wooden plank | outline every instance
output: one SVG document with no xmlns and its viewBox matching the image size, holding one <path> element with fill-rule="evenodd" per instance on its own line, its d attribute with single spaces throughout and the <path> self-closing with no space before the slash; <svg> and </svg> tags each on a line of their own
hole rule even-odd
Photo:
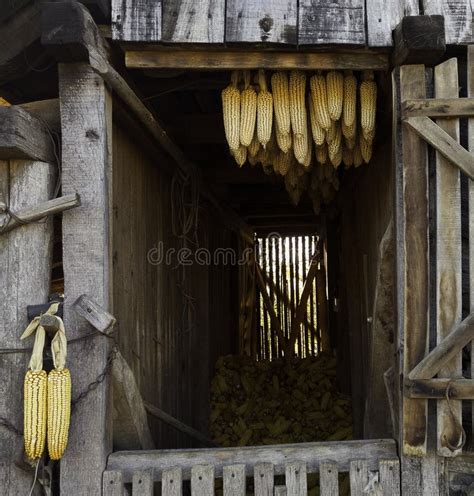
<svg viewBox="0 0 474 496">
<path fill-rule="evenodd" d="M 198 465 L 192 467 L 191 472 L 191 496 L 206 496 L 214 494 L 214 467 L 210 465 Z"/>
<path fill-rule="evenodd" d="M 441 370 L 449 364 L 474 337 L 474 315 L 471 314 L 459 324 L 448 330 L 444 339 L 421 361 L 408 374 L 408 379 L 430 379 L 440 372 Z"/>
<path fill-rule="evenodd" d="M 379 480 L 383 493 L 382 491 L 383 496 L 400 496 L 400 463 L 398 459 L 393 459 L 389 460 L 380 460 L 379 465 Z"/>
<path fill-rule="evenodd" d="M 224 43 L 225 12 L 225 0 L 200 0 L 198 4 L 192 0 L 162 0 L 162 41 L 170 42 L 189 43 Z"/>
<path fill-rule="evenodd" d="M 153 496 L 153 476 L 152 471 L 148 470 L 141 470 L 143 471 L 138 471 L 133 474 L 132 489 L 132 496 Z"/>
<path fill-rule="evenodd" d="M 62 132 L 62 190 L 65 195 L 76 192 L 81 196 L 81 208 L 71 210 L 63 214 L 63 261 L 65 288 L 64 321 L 71 339 L 94 331 L 90 325 L 72 310 L 72 304 L 82 294 L 87 294 L 107 310 L 111 304 L 109 292 L 111 288 L 111 258 L 109 254 L 109 204 L 112 186 L 110 179 L 111 173 L 110 141 L 111 137 L 111 100 L 104 82 L 86 64 L 59 64 L 59 86 Z M 76 406 L 70 428 L 68 449 L 61 461 L 61 491 L 78 495 L 97 494 L 101 491 L 101 476 L 106 464 L 106 458 L 111 450 L 111 428 L 109 382 L 107 377 L 102 384 Z M 109 351 L 109 340 L 99 336 L 82 342 L 70 350 L 68 363 L 73 377 L 73 398 L 85 390 L 103 371 Z"/>
<path fill-rule="evenodd" d="M 321 464 L 320 467 L 320 496 L 339 496 L 339 488 L 338 471 L 338 467 L 336 463 L 328 461 Z"/>
<path fill-rule="evenodd" d="M 87 295 L 83 294 L 73 304 L 74 311 L 83 318 L 98 331 L 105 334 L 111 334 L 116 323 L 115 317 L 108 312 Z"/>
<path fill-rule="evenodd" d="M 112 0 L 111 22 L 112 30 L 112 37 L 115 40 L 128 41 L 161 41 L 162 18 L 162 0 Z"/>
<path fill-rule="evenodd" d="M 388 59 L 386 54 L 367 51 L 341 52 L 322 52 L 318 53 L 296 52 L 268 52 L 252 50 L 240 51 L 221 50 L 217 51 L 179 50 L 170 51 L 160 50 L 137 51 L 127 50 L 125 56 L 126 68 L 137 68 L 206 70 L 260 69 L 274 70 L 283 69 L 320 70 L 343 69 L 362 70 L 366 69 L 379 70 L 388 70 Z"/>
<path fill-rule="evenodd" d="M 18 106 L 12 106 L 8 107 L 0 107 L 0 159 L 28 159 L 55 163 L 54 140 L 40 121 Z"/>
<path fill-rule="evenodd" d="M 442 163 L 450 162 L 455 165 L 470 178 L 474 180 L 474 159 L 472 155 L 454 139 L 439 125 L 435 123 L 428 117 L 408 117 L 403 122 L 407 125 L 432 146 L 443 156 Z"/>
<path fill-rule="evenodd" d="M 364 1 L 360 0 L 345 0 L 338 2 L 327 2 L 323 0 L 300 0 L 299 5 L 299 22 L 298 45 L 337 44 L 365 45 L 366 40 L 365 21 L 365 12 Z"/>
<path fill-rule="evenodd" d="M 474 98 L 436 98 L 432 99 L 421 99 L 409 100 L 402 102 L 402 117 L 424 116 L 432 118 L 447 117 L 445 118 L 464 117 L 474 117 Z"/>
<path fill-rule="evenodd" d="M 102 490 L 101 494 L 105 496 L 123 496 L 124 492 L 124 489 L 122 473 L 119 471 L 104 471 L 102 479 Z"/>
<path fill-rule="evenodd" d="M 254 486 L 255 496 L 273 496 L 274 488 L 274 468 L 273 464 L 269 463 L 257 463 L 254 467 Z"/>
<path fill-rule="evenodd" d="M 326 293 L 326 273 L 323 264 L 317 272 L 316 277 L 316 295 L 317 305 L 318 325 L 321 337 L 321 350 L 329 352 L 331 348 L 330 343 L 330 339 L 328 323 L 328 309 Z"/>
<path fill-rule="evenodd" d="M 474 380 L 470 379 L 419 379 L 414 381 L 409 380 L 405 382 L 406 391 L 409 397 L 414 398 L 422 398 L 445 399 L 448 391 L 449 397 L 455 399 L 474 399 Z"/>
<path fill-rule="evenodd" d="M 60 118 L 59 99 L 57 98 L 30 102 L 18 105 L 20 107 L 36 118 L 52 131 L 60 133 L 61 127 Z"/>
<path fill-rule="evenodd" d="M 366 460 L 354 460 L 350 462 L 350 492 L 351 496 L 363 496 L 366 494 L 364 490 L 368 482 L 368 466 Z"/>
<path fill-rule="evenodd" d="M 163 496 L 182 496 L 182 472 L 181 468 L 171 468 L 163 471 L 161 479 L 162 479 L 162 490 Z"/>
<path fill-rule="evenodd" d="M 225 496 L 245 496 L 246 492 L 246 486 L 245 465 L 231 465 L 223 468 L 223 490 Z"/>
<path fill-rule="evenodd" d="M 306 464 L 308 473 L 318 472 L 320 463 L 332 459 L 338 466 L 340 471 L 349 471 L 349 460 L 355 458 L 363 458 L 367 460 L 369 470 L 377 470 L 379 458 L 394 458 L 396 454 L 395 440 L 361 440 L 333 442 L 263 446 L 191 450 L 173 450 L 131 451 L 115 452 L 110 454 L 108 460 L 108 468 L 122 471 L 124 475 L 124 482 L 130 482 L 134 471 L 145 467 L 154 469 L 155 480 L 159 480 L 164 469 L 178 466 L 183 469 L 183 480 L 189 480 L 191 468 L 196 465 L 212 465 L 215 469 L 215 477 L 222 477 L 223 466 L 230 464 L 246 464 L 246 476 L 250 478 L 253 474 L 253 465 L 260 463 L 273 463 L 275 475 L 281 475 L 285 473 L 285 465 L 290 457 Z"/>
<path fill-rule="evenodd" d="M 228 0 L 226 4 L 226 24 L 225 41 L 230 42 L 275 43 L 297 45 L 297 25 L 298 5 L 296 0 L 263 0 L 256 2 L 252 0 Z"/>
<path fill-rule="evenodd" d="M 397 285 L 397 323 L 398 345 L 404 349 L 401 374 L 407 375 L 411 370 L 425 355 L 428 341 L 429 277 L 428 262 L 429 258 L 428 231 L 428 180 L 427 147 L 425 142 L 406 127 L 401 128 L 401 142 L 398 146 L 396 168 L 396 207 Z M 426 451 L 427 402 L 423 400 L 414 400 L 405 398 L 402 405 L 400 435 L 404 454 L 418 456 L 423 455 Z M 413 98 L 425 98 L 425 68 L 421 65 L 400 67 L 400 84 L 399 97 L 401 101 Z"/>
<path fill-rule="evenodd" d="M 437 152 L 436 157 L 436 292 L 437 344 L 441 343 L 462 320 L 462 283 L 461 210 L 461 190 L 459 169 Z M 452 449 L 460 443 L 461 432 L 457 423 L 462 422 L 461 401 L 442 401 L 437 402 L 438 412 L 438 453 L 443 456 L 454 456 L 460 453 L 461 449 Z M 457 58 L 452 58 L 436 67 L 434 75 L 435 96 L 442 98 L 454 98 L 459 97 Z M 462 376 L 462 364 L 461 349 L 457 354 L 439 370 L 438 377 L 446 377 L 450 378 Z M 459 142 L 459 119 L 437 119 L 437 125 L 455 141 Z M 469 157 L 472 168 L 470 177 L 474 179 L 474 157 L 464 150 Z M 459 166 L 459 161 L 453 153 L 451 157 Z"/>
<path fill-rule="evenodd" d="M 462 44 L 468 44 L 474 41 L 472 29 L 472 4 L 465 0 L 423 0 L 423 9 L 425 15 L 435 15 L 433 14 L 443 15 L 445 20 L 446 40 L 447 44 L 457 45 Z"/>
<path fill-rule="evenodd" d="M 275 486 L 275 496 L 287 496 L 287 490 L 286 486 Z"/>
<path fill-rule="evenodd" d="M 414 0 L 405 0 L 382 2 L 375 0 L 367 0 L 366 4 L 367 12 L 367 39 L 369 47 L 385 47 L 392 46 L 392 32 L 400 22 L 404 20 L 404 16 L 413 16 L 419 14 L 418 2 Z"/>
<path fill-rule="evenodd" d="M 285 475 L 285 479 L 287 491 L 288 496 L 307 496 L 307 472 L 305 463 L 297 462 L 291 462 L 286 464 Z"/>
</svg>

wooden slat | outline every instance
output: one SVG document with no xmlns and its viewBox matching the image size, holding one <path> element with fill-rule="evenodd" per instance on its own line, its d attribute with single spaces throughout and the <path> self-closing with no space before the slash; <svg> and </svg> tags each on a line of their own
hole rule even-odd
<svg viewBox="0 0 474 496">
<path fill-rule="evenodd" d="M 398 459 L 392 459 L 390 460 L 380 460 L 379 469 L 379 479 L 383 492 L 383 496 L 400 496 L 400 463 Z"/>
<path fill-rule="evenodd" d="M 151 470 L 145 470 L 141 471 L 138 471 L 133 474 L 132 489 L 132 496 L 153 496 L 153 475 Z"/>
<path fill-rule="evenodd" d="M 451 118 L 458 117 L 474 117 L 474 98 L 436 98 L 432 99 L 419 99 L 409 100 L 402 102 L 402 117 L 425 116 L 432 118 L 443 117 Z"/>
<path fill-rule="evenodd" d="M 82 295 L 73 303 L 73 310 L 86 320 L 98 331 L 105 334 L 109 334 L 112 330 L 116 322 L 115 317 L 105 310 L 102 306 L 98 305 L 95 301 L 86 295 Z"/>
<path fill-rule="evenodd" d="M 320 496 L 339 496 L 338 467 L 336 463 L 332 462 L 323 462 L 320 467 Z"/>
<path fill-rule="evenodd" d="M 286 463 L 285 477 L 287 492 L 288 496 L 307 496 L 307 471 L 305 463 L 297 462 Z"/>
<path fill-rule="evenodd" d="M 446 40 L 446 44 L 468 44 L 474 42 L 472 27 L 472 5 L 469 1 L 463 0 L 423 0 L 423 13 L 426 15 L 432 15 L 436 14 L 443 15 L 445 20 Z"/>
<path fill-rule="evenodd" d="M 443 164 L 447 159 L 450 163 L 455 165 L 470 178 L 474 180 L 474 157 L 454 139 L 440 126 L 435 123 L 428 117 L 409 117 L 403 121 L 420 136 L 437 150 L 443 157 Z"/>
<path fill-rule="evenodd" d="M 368 482 L 368 466 L 366 460 L 354 460 L 350 462 L 350 492 L 351 496 L 363 496 L 366 494 L 364 490 Z"/>
<path fill-rule="evenodd" d="M 126 41 L 161 41 L 162 11 L 162 0 L 112 0 L 112 38 L 117 40 Z"/>
<path fill-rule="evenodd" d="M 462 283 L 461 210 L 460 170 L 438 153 L 436 157 L 436 293 L 437 343 L 441 343 L 451 332 L 454 327 L 462 321 Z M 445 456 L 453 456 L 460 453 L 461 449 L 451 450 L 448 445 L 457 446 L 460 439 L 460 432 L 452 417 L 453 413 L 458 422 L 462 422 L 461 401 L 451 401 L 451 406 L 445 401 L 438 401 L 438 435 L 438 454 Z M 457 59 L 453 58 L 435 67 L 434 81 L 435 96 L 442 98 L 455 98 L 459 96 Z M 462 376 L 462 358 L 460 350 L 456 356 L 439 371 L 438 376 L 452 378 Z M 459 141 L 459 121 L 455 119 L 438 119 L 437 124 L 456 141 Z M 471 161 L 473 171 L 472 178 L 474 178 L 474 157 L 468 154 Z"/>
<path fill-rule="evenodd" d="M 365 45 L 366 39 L 365 22 L 364 1 L 360 0 L 346 0 L 339 2 L 327 2 L 323 0 L 300 0 L 299 5 L 299 24 L 298 41 L 299 45 L 338 44 Z"/>
<path fill-rule="evenodd" d="M 449 388 L 449 397 L 455 399 L 474 399 L 474 380 L 470 379 L 420 379 L 411 381 L 409 380 L 405 382 L 406 391 L 409 397 L 414 398 L 422 398 L 445 399 L 448 386 Z"/>
<path fill-rule="evenodd" d="M 274 469 L 273 464 L 269 463 L 259 463 L 254 466 L 254 484 L 255 496 L 272 496 L 274 491 Z"/>
<path fill-rule="evenodd" d="M 104 471 L 102 479 L 102 494 L 105 496 L 123 496 L 124 492 L 123 479 L 122 473 L 119 471 Z"/>
<path fill-rule="evenodd" d="M 345 69 L 362 70 L 366 69 L 379 70 L 388 70 L 388 59 L 386 54 L 367 51 L 341 52 L 334 53 L 326 52 L 316 53 L 294 52 L 269 52 L 250 50 L 244 52 L 224 50 L 215 51 L 181 50 L 168 51 L 164 50 L 133 51 L 129 49 L 124 56 L 127 68 L 147 68 L 172 69 L 207 70 L 256 69 L 262 68 L 269 70 L 286 69 L 284 70 L 297 69 L 318 70 Z"/>
<path fill-rule="evenodd" d="M 193 0 L 162 0 L 162 40 L 169 42 L 190 43 L 224 43 L 225 12 L 225 0 L 201 0 L 197 2 Z"/>
<path fill-rule="evenodd" d="M 162 482 L 162 492 L 163 496 L 182 496 L 182 472 L 181 468 L 172 468 L 163 470 L 161 478 Z"/>
<path fill-rule="evenodd" d="M 260 42 L 297 45 L 297 24 L 298 4 L 296 0 L 227 0 L 226 5 L 226 29 L 225 38 L 226 42 Z"/>
<path fill-rule="evenodd" d="M 245 465 L 231 465 L 223 468 L 223 488 L 224 496 L 245 496 L 246 492 L 246 486 Z"/>
<path fill-rule="evenodd" d="M 287 490 L 286 486 L 275 486 L 275 496 L 287 496 Z"/>
<path fill-rule="evenodd" d="M 198 465 L 191 468 L 191 496 L 208 496 L 214 494 L 214 467 L 210 465 Z"/>
<path fill-rule="evenodd" d="M 302 463 L 306 463 L 308 472 L 313 473 L 318 471 L 320 463 L 332 459 L 338 466 L 340 471 L 348 471 L 350 458 L 366 458 L 370 470 L 377 470 L 379 458 L 394 458 L 396 454 L 396 446 L 394 440 L 368 440 L 360 441 L 350 441 L 315 443 L 308 443 L 251 447 L 190 450 L 162 450 L 114 452 L 109 455 L 108 462 L 108 468 L 112 470 L 119 470 L 123 472 L 125 482 L 130 482 L 133 472 L 144 467 L 153 468 L 155 479 L 159 480 L 162 471 L 167 468 L 179 466 L 183 471 L 183 479 L 188 480 L 190 476 L 191 467 L 198 465 L 212 465 L 215 470 L 215 477 L 222 477 L 223 466 L 230 464 L 245 464 L 247 477 L 253 476 L 253 465 L 260 463 L 273 463 L 275 475 L 285 474 L 285 465 L 289 458 L 296 459 Z"/>
</svg>

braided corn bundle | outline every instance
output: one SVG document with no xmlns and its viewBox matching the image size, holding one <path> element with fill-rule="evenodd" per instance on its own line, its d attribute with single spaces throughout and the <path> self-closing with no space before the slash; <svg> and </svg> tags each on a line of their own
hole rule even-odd
<svg viewBox="0 0 474 496">
<path fill-rule="evenodd" d="M 258 80 L 260 89 L 257 98 L 257 129 L 258 141 L 265 147 L 268 142 L 269 142 L 272 131 L 273 117 L 273 99 L 272 95 L 267 88 L 266 76 L 263 70 L 259 70 L 258 75 Z"/>
<path fill-rule="evenodd" d="M 240 77 L 239 71 L 233 71 L 231 78 L 231 83 L 222 91 L 221 96 L 222 102 L 224 127 L 226 139 L 231 150 L 238 150 L 240 143 L 240 109 L 241 105 L 240 98 L 240 92 L 238 88 L 238 84 Z"/>
<path fill-rule="evenodd" d="M 371 135 L 375 129 L 376 108 L 377 90 L 377 86 L 374 80 L 373 71 L 364 71 L 364 79 L 360 86 L 360 106 L 361 112 L 360 121 L 362 132 L 366 137 Z"/>
<path fill-rule="evenodd" d="M 297 137 L 307 135 L 307 119 L 305 103 L 306 77 L 305 73 L 303 71 L 293 70 L 290 74 L 289 83 L 290 105 L 290 113 L 291 125 L 294 137 Z"/>
<path fill-rule="evenodd" d="M 331 119 L 329 113 L 327 100 L 326 79 L 323 75 L 318 75 L 311 76 L 310 82 L 311 96 L 313 103 L 317 121 L 322 129 L 328 130 L 331 125 Z"/>
<path fill-rule="evenodd" d="M 355 76 L 350 71 L 344 78 L 344 85 L 343 108 L 343 115 L 342 119 L 343 123 L 343 128 L 350 129 L 355 128 L 356 120 L 357 87 L 357 80 Z M 345 134 L 343 135 L 347 137 L 352 137 Z"/>
<path fill-rule="evenodd" d="M 279 71 L 273 74 L 271 78 L 271 83 L 276 125 L 281 135 L 289 135 L 291 131 L 290 102 L 288 77 L 286 72 Z"/>
<path fill-rule="evenodd" d="M 323 144 L 325 140 L 325 136 L 326 134 L 324 129 L 320 126 L 316 116 L 313 99 L 310 96 L 307 100 L 307 105 L 309 110 L 310 120 L 312 135 L 315 145 L 319 146 Z"/>
<path fill-rule="evenodd" d="M 337 71 L 331 71 L 327 73 L 326 81 L 327 91 L 328 112 L 331 120 L 336 121 L 340 119 L 342 113 L 343 105 L 344 83 L 344 78 L 342 73 Z"/>
<path fill-rule="evenodd" d="M 244 71 L 244 89 L 241 93 L 240 98 L 241 103 L 240 118 L 240 144 L 246 147 L 250 145 L 254 134 L 257 114 L 257 94 L 251 85 L 250 87 L 250 77 L 251 79 L 250 71 Z"/>
</svg>

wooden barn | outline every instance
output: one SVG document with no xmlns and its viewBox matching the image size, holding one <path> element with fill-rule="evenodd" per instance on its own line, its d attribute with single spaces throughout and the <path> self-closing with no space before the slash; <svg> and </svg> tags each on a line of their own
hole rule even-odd
<svg viewBox="0 0 474 496">
<path fill-rule="evenodd" d="M 0 491 L 1 495 L 177 495 L 466 496 L 474 494 L 474 170 L 474 54 L 471 0 L 59 0 L 5 0 L 0 10 Z M 71 380 L 54 389 L 54 378 L 69 371 Z"/>
</svg>

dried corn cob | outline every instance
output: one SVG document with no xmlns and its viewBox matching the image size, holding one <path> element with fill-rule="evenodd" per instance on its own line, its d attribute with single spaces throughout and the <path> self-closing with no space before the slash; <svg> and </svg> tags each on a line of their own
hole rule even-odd
<svg viewBox="0 0 474 496">
<path fill-rule="evenodd" d="M 329 71 L 326 78 L 327 94 L 328 110 L 330 118 L 334 121 L 336 121 L 340 119 L 342 112 L 343 105 L 344 83 L 344 78 L 342 73 L 337 71 Z"/>
<path fill-rule="evenodd" d="M 250 157 L 256 157 L 260 148 L 260 143 L 258 139 L 257 132 L 254 132 L 254 136 L 248 148 L 248 153 L 249 159 L 250 161 Z"/>
<path fill-rule="evenodd" d="M 307 149 L 306 154 L 303 160 L 302 164 L 306 170 L 310 170 L 312 163 L 312 157 L 313 143 L 311 137 L 311 129 L 310 131 L 309 126 L 308 124 L 307 139 Z"/>
<path fill-rule="evenodd" d="M 238 88 L 238 84 L 240 76 L 239 71 L 233 71 L 231 78 L 231 84 L 224 89 L 221 94 L 223 110 L 223 119 L 226 138 L 230 149 L 234 150 L 238 149 L 240 142 L 240 108 L 241 104 L 240 99 L 240 92 Z"/>
<path fill-rule="evenodd" d="M 331 140 L 328 144 L 328 154 L 331 161 L 333 163 L 334 158 L 340 154 L 342 159 L 342 138 L 341 127 L 339 122 L 335 122 L 333 128 L 331 135 Z"/>
<path fill-rule="evenodd" d="M 372 155 L 372 142 L 368 141 L 364 138 L 363 133 L 362 135 L 361 133 L 359 142 L 361 154 L 363 159 L 365 163 L 369 163 L 371 159 Z"/>
<path fill-rule="evenodd" d="M 355 137 L 349 139 L 345 138 L 344 139 L 344 143 L 347 148 L 351 150 L 353 150 L 355 146 L 356 142 L 356 136 L 353 136 Z"/>
<path fill-rule="evenodd" d="M 344 77 L 344 86 L 343 109 L 343 134 L 344 132 L 344 128 L 348 129 L 348 128 L 352 129 L 353 126 L 355 130 L 356 116 L 356 110 L 357 88 L 357 79 L 351 72 Z M 345 134 L 343 135 L 347 137 L 351 137 Z"/>
<path fill-rule="evenodd" d="M 354 140 L 356 133 L 356 121 L 353 122 L 352 125 L 348 126 L 345 125 L 344 120 L 341 120 L 341 125 L 342 133 L 345 138 L 349 140 Z"/>
<path fill-rule="evenodd" d="M 289 83 L 290 105 L 290 112 L 291 124 L 294 137 L 301 136 L 307 134 L 307 119 L 305 101 L 306 76 L 303 71 L 293 70 L 290 74 Z"/>
<path fill-rule="evenodd" d="M 288 77 L 285 72 L 280 71 L 273 74 L 271 80 L 276 125 L 277 125 L 279 132 L 283 135 L 289 135 L 291 131 L 290 103 Z"/>
<path fill-rule="evenodd" d="M 292 143 L 292 137 L 291 133 L 285 134 L 280 133 L 278 126 L 275 133 L 277 142 L 279 149 L 285 153 L 286 153 L 291 149 Z"/>
<path fill-rule="evenodd" d="M 247 157 L 247 147 L 240 145 L 238 149 L 236 150 L 230 150 L 236 162 L 239 166 L 240 167 L 242 167 L 246 161 Z"/>
<path fill-rule="evenodd" d="M 331 119 L 329 114 L 327 101 L 326 78 L 322 75 L 314 75 L 310 80 L 311 95 L 317 120 L 321 128 L 328 130 L 331 124 Z"/>
<path fill-rule="evenodd" d="M 302 135 L 293 135 L 293 149 L 295 157 L 299 164 L 303 164 L 304 163 L 308 153 L 308 148 L 311 142 L 307 132 Z"/>
<path fill-rule="evenodd" d="M 240 96 L 241 107 L 240 114 L 240 144 L 246 147 L 250 145 L 254 134 L 257 114 L 257 94 L 251 85 L 250 87 L 250 71 L 244 71 L 244 89 Z"/>
<path fill-rule="evenodd" d="M 362 131 L 362 133 L 364 137 L 368 142 L 372 143 L 375 137 L 375 128 L 371 131 Z"/>
<path fill-rule="evenodd" d="M 280 150 L 279 155 L 280 155 L 279 160 L 279 172 L 282 176 L 286 176 L 292 163 L 292 154 L 290 151 L 286 153 L 285 153 Z"/>
<path fill-rule="evenodd" d="M 311 128 L 312 132 L 313 139 L 316 145 L 318 146 L 323 144 L 325 140 L 325 130 L 320 126 L 316 117 L 316 113 L 315 112 L 313 99 L 309 96 L 307 100 L 307 104 L 309 111 Z"/>
<path fill-rule="evenodd" d="M 272 94 L 268 91 L 267 87 L 265 74 L 263 70 L 259 70 L 258 77 L 259 86 L 260 88 L 257 99 L 257 131 L 258 139 L 262 146 L 266 146 L 270 138 L 272 130 L 273 112 L 273 99 Z"/>
<path fill-rule="evenodd" d="M 377 87 L 375 82 L 373 79 L 373 71 L 364 71 L 364 79 L 360 86 L 360 90 L 361 126 L 363 133 L 372 133 L 375 128 L 376 107 L 377 91 Z"/>
</svg>

